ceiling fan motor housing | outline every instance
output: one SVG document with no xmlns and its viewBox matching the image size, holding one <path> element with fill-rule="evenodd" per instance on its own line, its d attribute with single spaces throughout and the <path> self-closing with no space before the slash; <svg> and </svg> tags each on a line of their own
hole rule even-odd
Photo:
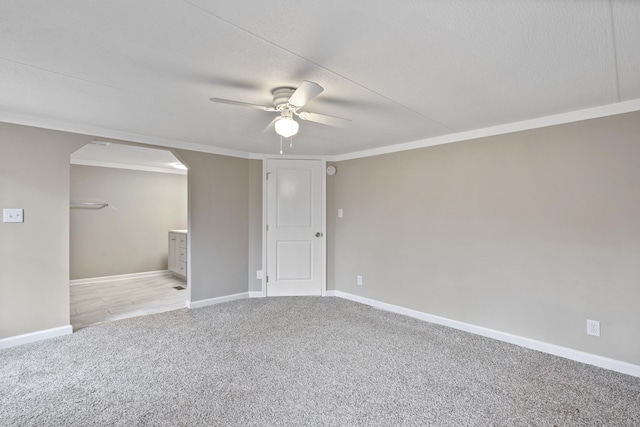
<svg viewBox="0 0 640 427">
<path fill-rule="evenodd" d="M 288 105 L 289 100 L 295 91 L 295 88 L 285 87 L 280 87 L 282 88 L 277 88 L 272 91 L 273 97 L 273 103 L 275 107 L 280 111 L 284 106 Z"/>
</svg>

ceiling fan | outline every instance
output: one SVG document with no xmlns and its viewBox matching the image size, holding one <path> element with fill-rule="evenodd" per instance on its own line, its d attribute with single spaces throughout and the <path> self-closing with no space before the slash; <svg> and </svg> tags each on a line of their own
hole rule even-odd
<svg viewBox="0 0 640 427">
<path fill-rule="evenodd" d="M 285 138 L 289 138 L 297 133 L 300 125 L 294 120 L 294 116 L 298 116 L 302 120 L 309 121 L 336 127 L 345 127 L 350 125 L 351 120 L 326 115 L 312 112 L 300 111 L 300 109 L 324 90 L 319 84 L 305 80 L 297 88 L 287 87 L 278 87 L 272 91 L 273 99 L 273 107 L 254 104 L 231 100 L 218 98 L 209 98 L 213 102 L 248 107 L 262 110 L 268 112 L 276 112 L 280 114 L 267 128 L 274 124 L 276 133 Z"/>
</svg>

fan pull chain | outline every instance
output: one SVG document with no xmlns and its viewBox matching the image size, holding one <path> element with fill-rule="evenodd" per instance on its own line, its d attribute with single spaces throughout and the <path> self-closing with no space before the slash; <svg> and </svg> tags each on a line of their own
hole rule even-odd
<svg viewBox="0 0 640 427">
<path fill-rule="evenodd" d="M 282 144 L 283 146 L 282 141 L 283 137 L 281 135 L 280 140 L 280 154 L 284 154 L 283 153 Z"/>
</svg>

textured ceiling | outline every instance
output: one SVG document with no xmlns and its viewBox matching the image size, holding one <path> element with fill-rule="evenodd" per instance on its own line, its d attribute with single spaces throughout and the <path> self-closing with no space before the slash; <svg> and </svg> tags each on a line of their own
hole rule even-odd
<svg viewBox="0 0 640 427">
<path fill-rule="evenodd" d="M 210 102 L 211 96 L 270 106 L 273 87 L 296 86 L 305 79 L 319 83 L 326 90 L 306 106 L 305 110 L 352 119 L 354 124 L 346 130 L 303 121 L 289 154 L 338 155 L 621 102 L 640 98 L 640 2 L 627 0 L 446 0 L 389 2 L 380 0 L 268 2 L 264 1 L 150 0 L 70 1 L 25 0 L 0 3 L 0 113 L 1 117 L 19 117 L 75 125 L 102 136 L 124 136 L 142 142 L 163 141 L 170 145 L 213 147 L 248 153 L 278 153 L 279 136 L 262 130 L 274 117 L 273 113 Z"/>
</svg>

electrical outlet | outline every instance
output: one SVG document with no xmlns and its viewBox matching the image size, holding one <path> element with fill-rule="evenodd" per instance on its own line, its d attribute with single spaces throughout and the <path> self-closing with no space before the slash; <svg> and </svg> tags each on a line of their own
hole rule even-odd
<svg viewBox="0 0 640 427">
<path fill-rule="evenodd" d="M 600 322 L 595 320 L 591 320 L 587 319 L 587 335 L 598 336 L 599 338 L 600 334 Z"/>
<path fill-rule="evenodd" d="M 263 271 L 261 270 L 257 270 L 256 274 L 256 278 L 259 279 L 263 279 Z"/>
<path fill-rule="evenodd" d="M 357 285 L 363 285 L 363 276 L 359 275 L 357 275 Z"/>
<path fill-rule="evenodd" d="M 343 218 L 343 209 L 338 209 L 338 218 Z"/>
</svg>

